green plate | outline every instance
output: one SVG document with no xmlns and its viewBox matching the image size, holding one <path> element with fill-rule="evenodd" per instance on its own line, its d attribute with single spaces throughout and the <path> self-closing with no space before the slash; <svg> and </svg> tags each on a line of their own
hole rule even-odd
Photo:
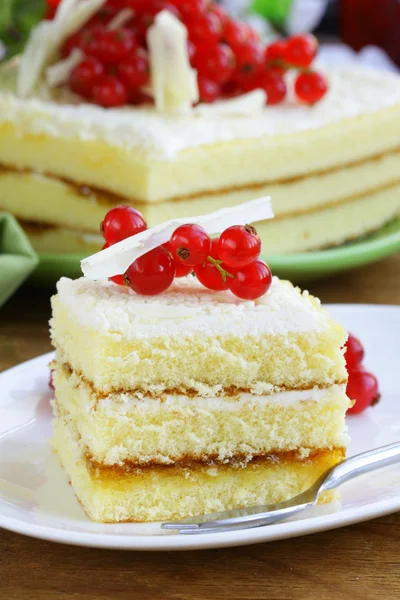
<svg viewBox="0 0 400 600">
<path fill-rule="evenodd" d="M 396 219 L 374 234 L 341 246 L 320 251 L 286 255 L 268 255 L 263 257 L 268 263 L 274 274 L 298 282 L 325 277 L 343 271 L 371 263 L 400 251 L 400 219 Z M 32 277 L 35 282 L 52 285 L 62 276 L 74 278 L 81 276 L 80 260 L 84 257 L 76 254 L 41 254 L 40 263 Z"/>
</svg>

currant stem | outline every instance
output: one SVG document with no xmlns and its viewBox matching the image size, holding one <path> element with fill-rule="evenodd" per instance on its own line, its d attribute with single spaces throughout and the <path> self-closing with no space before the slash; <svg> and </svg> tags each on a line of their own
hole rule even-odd
<svg viewBox="0 0 400 600">
<path fill-rule="evenodd" d="M 268 64 L 272 67 L 278 67 L 287 70 L 294 69 L 302 73 L 308 73 L 312 71 L 311 66 L 307 67 L 301 67 L 287 62 L 282 59 L 274 59 L 276 60 L 271 60 Z"/>
<path fill-rule="evenodd" d="M 235 276 L 227 271 L 221 267 L 222 260 L 214 259 L 213 257 L 209 256 L 208 255 L 207 260 L 212 264 L 213 264 L 221 274 L 224 284 L 226 281 L 227 277 L 234 279 Z"/>
</svg>

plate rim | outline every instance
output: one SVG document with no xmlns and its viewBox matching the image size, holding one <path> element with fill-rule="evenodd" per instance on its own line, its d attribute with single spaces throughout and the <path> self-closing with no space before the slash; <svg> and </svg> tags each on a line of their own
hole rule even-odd
<svg viewBox="0 0 400 600">
<path fill-rule="evenodd" d="M 41 525 L 34 524 L 24 527 L 25 523 L 12 517 L 5 517 L 0 512 L 0 527 L 12 532 L 39 539 L 77 546 L 121 550 L 144 551 L 176 551 L 214 549 L 270 542 L 298 537 L 340 528 L 370 520 L 400 511 L 400 494 L 397 498 L 383 499 L 364 508 L 362 514 L 359 507 L 346 510 L 345 515 L 339 518 L 340 512 L 283 523 L 234 532 L 211 533 L 195 535 L 168 534 L 143 536 L 135 535 L 123 535 L 113 534 L 105 536 L 103 532 L 95 533 L 82 533 Z M 267 527 L 272 534 L 265 537 Z"/>
<path fill-rule="evenodd" d="M 7 516 L 2 509 L 6 501 L 0 498 L 0 526 L 7 530 L 35 538 L 78 546 L 139 551 L 173 551 L 211 549 L 270 542 L 282 539 L 287 539 L 343 527 L 358 523 L 400 511 L 400 494 L 393 498 L 384 498 L 366 505 L 318 516 L 240 531 L 186 536 L 177 534 L 135 535 L 105 534 L 101 532 L 82 532 L 63 529 L 52 525 L 32 524 L 14 517 Z M 322 305 L 329 310 L 357 310 L 361 308 L 374 311 L 382 309 L 400 313 L 400 305 L 360 303 L 331 303 Z M 16 372 L 50 360 L 54 355 L 54 350 L 18 364 L 0 373 L 0 378 Z"/>
</svg>

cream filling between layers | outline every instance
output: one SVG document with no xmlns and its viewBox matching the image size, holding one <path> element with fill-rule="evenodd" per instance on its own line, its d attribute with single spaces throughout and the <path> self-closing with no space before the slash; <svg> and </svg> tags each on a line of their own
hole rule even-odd
<svg viewBox="0 0 400 600">
<path fill-rule="evenodd" d="M 187 408 L 193 410 L 201 410 L 233 413 L 247 407 L 247 408 L 264 406 L 269 403 L 283 408 L 298 403 L 303 403 L 301 407 L 305 406 L 304 402 L 314 402 L 328 404 L 333 395 L 345 394 L 346 384 L 336 384 L 327 388 L 314 387 L 309 389 L 293 390 L 284 390 L 256 395 L 257 383 L 254 387 L 254 393 L 246 392 L 239 392 L 232 395 L 225 395 L 223 390 L 221 396 L 194 396 L 190 397 L 182 394 L 163 393 L 161 399 L 146 397 L 143 393 L 142 398 L 139 392 L 133 395 L 121 393 L 117 396 L 113 395 L 98 400 L 95 410 L 107 412 L 111 410 L 122 415 L 128 415 L 133 409 L 145 412 L 160 412 L 160 408 L 167 411 L 176 409 Z M 260 384 L 260 388 L 265 389 L 266 384 Z M 275 385 L 270 388 L 276 389 Z"/>
</svg>

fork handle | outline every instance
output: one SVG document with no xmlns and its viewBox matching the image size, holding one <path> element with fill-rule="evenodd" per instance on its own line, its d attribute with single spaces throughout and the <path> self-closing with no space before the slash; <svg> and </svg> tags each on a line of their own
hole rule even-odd
<svg viewBox="0 0 400 600">
<path fill-rule="evenodd" d="M 368 451 L 357 455 L 344 461 L 338 465 L 332 468 L 327 477 L 320 488 L 320 493 L 326 490 L 332 489 L 360 475 L 368 473 L 377 469 L 397 463 L 400 463 L 400 441 L 392 444 Z"/>
</svg>

